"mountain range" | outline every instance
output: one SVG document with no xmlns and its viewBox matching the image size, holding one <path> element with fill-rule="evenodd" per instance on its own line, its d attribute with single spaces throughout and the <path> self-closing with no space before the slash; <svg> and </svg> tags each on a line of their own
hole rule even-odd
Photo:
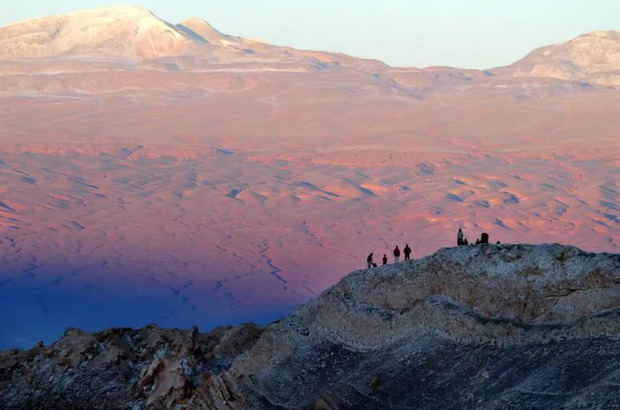
<svg viewBox="0 0 620 410">
<path fill-rule="evenodd" d="M 172 24 L 159 18 L 146 9 L 136 6 L 117 6 L 39 18 L 20 22 L 0 28 L 0 59 L 8 60 L 64 58 L 69 59 L 87 59 L 91 57 L 96 61 L 103 57 L 124 58 L 140 61 L 173 57 L 186 62 L 191 55 L 191 65 L 184 64 L 183 69 L 203 67 L 208 64 L 223 63 L 293 63 L 310 65 L 333 64 L 378 70 L 388 70 L 388 66 L 378 61 L 365 60 L 341 54 L 296 50 L 289 47 L 280 47 L 257 41 L 224 34 L 212 27 L 207 21 L 197 18 L 189 18 L 177 24 Z M 512 65 L 483 72 L 510 77 L 551 78 L 570 81 L 579 81 L 605 85 L 619 85 L 618 73 L 620 65 L 620 32 L 602 31 L 583 35 L 565 43 L 539 48 Z"/>
<path fill-rule="evenodd" d="M 207 64 L 222 63 L 294 63 L 319 64 L 323 62 L 339 63 L 362 67 L 366 65 L 380 67 L 382 63 L 362 60 L 339 54 L 295 50 L 288 47 L 280 47 L 221 33 L 204 20 L 197 18 L 189 18 L 178 24 L 172 24 L 160 19 L 144 8 L 133 6 L 120 6 L 71 13 L 29 20 L 0 28 L 0 59 L 34 59 L 57 58 L 99 59 L 103 57 L 145 61 L 174 57 L 179 58 L 179 64 L 188 62 L 187 57 L 192 56 L 191 64 L 182 68 L 200 68 Z"/>
</svg>

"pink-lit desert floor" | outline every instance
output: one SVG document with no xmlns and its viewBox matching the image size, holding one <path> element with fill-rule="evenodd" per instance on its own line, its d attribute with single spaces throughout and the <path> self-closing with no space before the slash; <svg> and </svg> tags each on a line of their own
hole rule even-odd
<svg viewBox="0 0 620 410">
<path fill-rule="evenodd" d="M 326 61 L 313 55 L 297 61 L 201 65 L 182 57 L 133 65 L 124 60 L 2 59 L 0 65 L 0 347 L 26 346 L 58 338 L 66 327 L 94 329 L 155 323 L 168 327 L 212 326 L 250 321 L 264 323 L 275 320 L 314 297 L 351 271 L 365 267 L 367 253 L 374 252 L 377 261 L 395 245 L 411 244 L 415 259 L 454 244 L 459 226 L 471 242 L 483 232 L 490 233 L 491 242 L 565 243 L 593 251 L 620 251 L 620 92 L 611 86 L 552 78 L 515 77 L 509 73 L 441 68 L 394 69 L 375 62 Z"/>
</svg>

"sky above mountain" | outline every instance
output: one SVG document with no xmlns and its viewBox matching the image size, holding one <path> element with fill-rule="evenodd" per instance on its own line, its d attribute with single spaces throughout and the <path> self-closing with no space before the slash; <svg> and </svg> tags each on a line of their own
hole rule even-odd
<svg viewBox="0 0 620 410">
<path fill-rule="evenodd" d="M 167 21 L 177 23 L 187 17 L 196 16 L 206 19 L 220 31 L 298 48 L 345 52 L 352 55 L 379 59 L 393 66 L 422 66 L 443 65 L 474 68 L 487 68 L 510 64 L 540 45 L 563 42 L 582 33 L 600 30 L 620 30 L 620 23 L 616 17 L 620 11 L 620 3 L 613 0 L 560 0 L 508 2 L 445 0 L 431 2 L 391 0 L 382 2 L 366 0 L 341 0 L 337 2 L 325 0 L 267 0 L 259 2 L 247 0 L 179 0 L 172 2 L 161 0 L 144 0 L 139 3 Z M 0 13 L 0 26 L 28 18 L 108 5 L 109 0 L 60 0 L 53 2 L 42 0 L 21 0 Z"/>
</svg>

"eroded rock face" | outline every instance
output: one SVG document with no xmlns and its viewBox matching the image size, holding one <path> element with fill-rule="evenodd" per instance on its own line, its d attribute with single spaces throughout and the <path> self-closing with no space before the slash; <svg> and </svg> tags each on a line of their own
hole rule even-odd
<svg viewBox="0 0 620 410">
<path fill-rule="evenodd" d="M 207 406 L 200 388 L 208 389 L 210 375 L 217 375 L 228 369 L 237 355 L 252 346 L 264 329 L 250 323 L 233 328 L 227 327 L 217 328 L 206 334 L 199 334 L 196 328 L 189 330 L 167 330 L 154 326 L 147 326 L 139 330 L 125 329 L 111 329 L 95 333 L 89 333 L 69 328 L 62 339 L 47 348 L 40 345 L 29 351 L 9 351 L 0 354 L 0 396 L 4 398 L 3 407 L 20 408 L 169 408 L 188 406 Z"/>
<path fill-rule="evenodd" d="M 620 404 L 620 391 L 616 391 L 620 375 L 620 255 L 588 254 L 577 249 L 563 246 L 483 245 L 441 250 L 431 257 L 406 263 L 352 273 L 313 302 L 299 309 L 285 320 L 268 328 L 254 347 L 239 358 L 224 376 L 232 381 L 241 376 L 250 381 L 243 386 L 245 397 L 256 395 L 277 406 L 294 407 L 313 405 L 323 408 L 386 408 L 507 408 L 577 407 L 585 402 L 590 407 L 612 408 Z"/>
<path fill-rule="evenodd" d="M 620 408 L 620 255 L 585 253 L 575 248 L 556 245 L 481 245 L 439 250 L 435 255 L 419 260 L 354 272 L 316 299 L 263 330 L 248 325 L 236 328 L 218 329 L 209 334 L 145 328 L 138 331 L 110 330 L 92 335 L 71 329 L 60 341 L 48 348 L 39 347 L 27 352 L 7 352 L 1 356 L 0 393 L 14 407 L 48 403 L 70 403 L 87 406 L 162 408 L 489 408 Z"/>
</svg>

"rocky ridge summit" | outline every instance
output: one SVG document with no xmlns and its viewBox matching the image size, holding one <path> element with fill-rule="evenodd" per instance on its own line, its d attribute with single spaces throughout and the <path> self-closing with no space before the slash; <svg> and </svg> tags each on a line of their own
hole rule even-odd
<svg viewBox="0 0 620 410">
<path fill-rule="evenodd" d="M 610 409 L 620 407 L 620 254 L 589 254 L 576 248 L 558 245 L 483 245 L 444 249 L 424 259 L 353 272 L 310 303 L 300 307 L 288 317 L 263 328 L 248 324 L 233 328 L 218 328 L 205 335 L 193 330 L 163 330 L 149 325 L 139 330 L 113 329 L 91 334 L 70 328 L 61 340 L 48 347 L 38 346 L 28 351 L 11 351 L 0 354 L 0 395 L 8 408 L 207 408 L 230 409 L 253 408 L 474 408 L 478 409 L 591 408 Z"/>
</svg>

